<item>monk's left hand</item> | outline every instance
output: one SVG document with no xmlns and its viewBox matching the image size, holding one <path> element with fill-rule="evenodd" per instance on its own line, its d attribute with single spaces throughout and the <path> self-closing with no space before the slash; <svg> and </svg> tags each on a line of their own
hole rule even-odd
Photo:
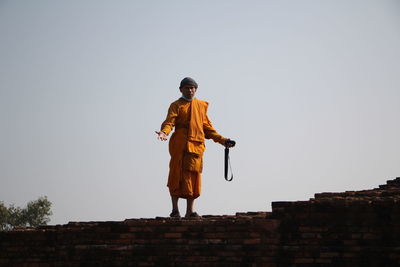
<svg viewBox="0 0 400 267">
<path fill-rule="evenodd" d="M 225 147 L 231 148 L 229 147 L 234 147 L 236 143 L 234 140 L 229 139 L 225 141 Z"/>
</svg>

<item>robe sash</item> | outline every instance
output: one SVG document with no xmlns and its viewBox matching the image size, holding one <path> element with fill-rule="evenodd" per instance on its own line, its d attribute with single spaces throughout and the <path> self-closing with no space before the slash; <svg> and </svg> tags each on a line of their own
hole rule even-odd
<svg viewBox="0 0 400 267">
<path fill-rule="evenodd" d="M 205 149 L 205 143 L 204 145 L 205 136 L 203 124 L 205 120 L 206 116 L 206 106 L 196 99 L 192 99 L 191 103 L 190 120 L 189 124 L 188 135 L 187 150 L 189 153 L 193 153 L 202 156 Z"/>
</svg>

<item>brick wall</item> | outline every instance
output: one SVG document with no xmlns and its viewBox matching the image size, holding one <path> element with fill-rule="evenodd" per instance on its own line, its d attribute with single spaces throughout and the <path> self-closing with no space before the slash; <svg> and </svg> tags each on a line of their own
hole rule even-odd
<svg viewBox="0 0 400 267">
<path fill-rule="evenodd" d="M 315 198 L 308 201 L 292 202 L 276 202 L 272 204 L 273 210 L 273 216 L 281 222 L 279 231 L 280 235 L 280 251 L 276 262 L 283 266 L 324 266 L 328 265 L 337 266 L 400 266 L 400 178 L 396 178 L 375 189 L 359 191 L 352 191 L 341 193 L 327 193 L 315 194 Z"/>
<path fill-rule="evenodd" d="M 273 202 L 271 212 L 259 212 L 239 213 L 234 216 L 205 216 L 199 219 L 180 219 L 166 218 L 144 219 L 130 219 L 120 222 L 73 222 L 63 225 L 18 229 L 8 232 L 0 232 L 0 266 L 18 266 L 35 267 L 58 266 L 353 266 L 400 266 L 400 177 L 376 189 L 338 193 L 320 193 L 308 201 L 286 202 Z"/>
</svg>

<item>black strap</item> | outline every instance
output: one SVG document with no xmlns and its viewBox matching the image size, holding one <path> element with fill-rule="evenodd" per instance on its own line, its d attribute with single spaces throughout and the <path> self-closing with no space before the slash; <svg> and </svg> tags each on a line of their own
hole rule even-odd
<svg viewBox="0 0 400 267">
<path fill-rule="evenodd" d="M 224 176 L 226 181 L 232 181 L 233 179 L 233 175 L 232 168 L 230 163 L 229 152 L 229 148 L 227 147 L 225 147 L 225 153 L 224 170 Z M 231 177 L 232 178 L 228 179 L 228 163 L 231 170 Z"/>
</svg>

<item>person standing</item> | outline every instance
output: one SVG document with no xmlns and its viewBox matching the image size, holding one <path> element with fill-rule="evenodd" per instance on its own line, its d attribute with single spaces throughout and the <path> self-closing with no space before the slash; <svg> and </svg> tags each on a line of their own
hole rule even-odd
<svg viewBox="0 0 400 267">
<path fill-rule="evenodd" d="M 201 193 L 201 175 L 203 167 L 203 154 L 205 150 L 205 139 L 211 139 L 215 142 L 227 147 L 234 147 L 234 142 L 229 139 L 222 136 L 214 129 L 207 115 L 208 102 L 194 98 L 198 87 L 197 81 L 189 77 L 185 77 L 181 82 L 179 88 L 182 95 L 179 99 L 170 104 L 165 121 L 162 123 L 160 131 L 156 131 L 157 137 L 160 141 L 165 141 L 174 127 L 175 129 L 169 141 L 169 152 L 171 157 L 169 165 L 168 186 L 171 197 L 172 205 L 172 211 L 169 217 L 180 217 L 178 202 L 179 198 L 183 198 L 187 200 L 187 207 L 185 217 L 200 217 L 193 209 L 195 199 L 199 197 Z"/>
</svg>

